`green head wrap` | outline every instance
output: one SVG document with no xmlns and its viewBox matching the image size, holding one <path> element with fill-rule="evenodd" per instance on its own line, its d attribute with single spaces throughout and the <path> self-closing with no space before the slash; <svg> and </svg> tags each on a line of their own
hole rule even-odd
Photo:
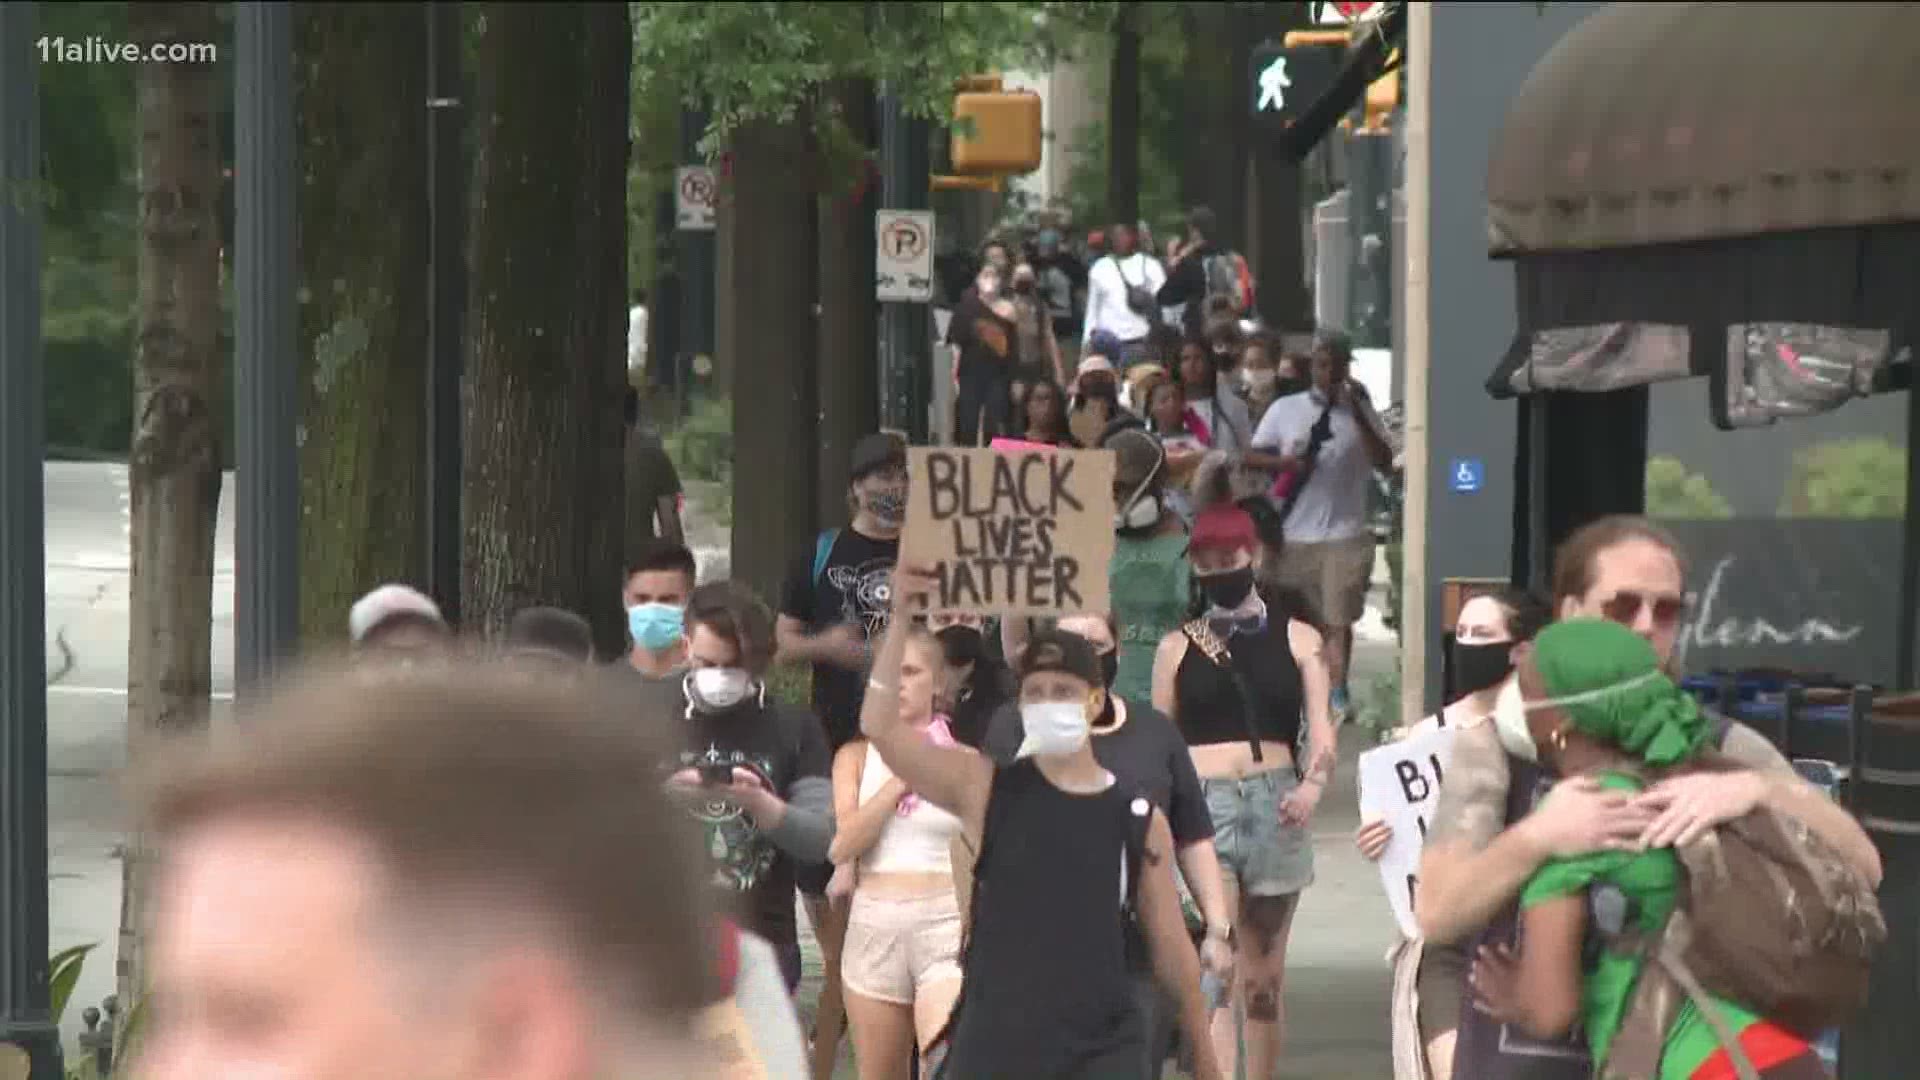
<svg viewBox="0 0 1920 1080">
<path fill-rule="evenodd" d="M 1691 759 L 1707 741 L 1707 723 L 1695 700 L 1661 671 L 1659 661 L 1650 644 L 1620 624 L 1598 619 L 1575 619 L 1556 623 L 1539 632 L 1534 642 L 1534 662 L 1550 699 L 1580 732 L 1615 745 L 1654 767 L 1670 766 Z"/>
</svg>

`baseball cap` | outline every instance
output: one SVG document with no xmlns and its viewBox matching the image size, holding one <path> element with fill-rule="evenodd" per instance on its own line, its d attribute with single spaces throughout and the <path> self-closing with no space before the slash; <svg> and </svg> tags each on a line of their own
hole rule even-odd
<svg viewBox="0 0 1920 1080">
<path fill-rule="evenodd" d="M 1082 679 L 1095 687 L 1104 686 L 1104 675 L 1098 658 L 1091 644 L 1084 637 L 1052 628 L 1034 633 L 1020 656 L 1019 673 L 1022 679 L 1037 674 L 1053 672 L 1071 675 Z"/>
<path fill-rule="evenodd" d="M 885 433 L 874 433 L 863 437 L 854 445 L 849 462 L 849 473 L 851 481 L 857 481 L 876 472 L 892 467 L 904 468 L 906 463 L 905 443 L 896 436 Z"/>
<path fill-rule="evenodd" d="M 1076 370 L 1076 377 L 1082 377 L 1092 374 L 1115 374 L 1115 367 L 1106 357 L 1099 355 L 1091 355 L 1080 361 Z"/>
<path fill-rule="evenodd" d="M 397 619 L 409 619 L 434 624 L 446 630 L 446 622 L 436 603 L 418 590 L 399 584 L 388 584 L 376 588 L 359 599 L 352 607 L 349 614 L 349 633 L 351 641 L 358 644 L 387 623 Z"/>
</svg>

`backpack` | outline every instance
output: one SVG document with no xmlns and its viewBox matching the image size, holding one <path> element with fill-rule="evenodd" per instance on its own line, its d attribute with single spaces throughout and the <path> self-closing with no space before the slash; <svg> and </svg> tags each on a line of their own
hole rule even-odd
<svg viewBox="0 0 1920 1080">
<path fill-rule="evenodd" d="M 1866 1004 L 1872 958 L 1888 934 L 1875 892 L 1844 857 L 1800 822 L 1763 806 L 1676 849 L 1687 882 L 1681 904 L 1656 936 L 1600 931 L 1618 948 L 1641 951 L 1646 963 L 1608 1055 L 1596 1075 L 1606 1080 L 1654 1075 L 1670 1022 L 1683 1001 L 1692 1000 L 1740 1069 L 1751 1071 L 1711 997 L 1735 1001 L 1788 1030 L 1811 1037 L 1846 1022 Z M 1695 920 L 1695 912 L 1713 915 Z"/>
<path fill-rule="evenodd" d="M 1224 250 L 1204 259 L 1203 268 L 1206 284 L 1206 291 L 1202 303 L 1216 296 L 1226 296 L 1235 317 L 1245 317 L 1253 308 L 1253 281 L 1244 259 L 1236 252 Z"/>
</svg>

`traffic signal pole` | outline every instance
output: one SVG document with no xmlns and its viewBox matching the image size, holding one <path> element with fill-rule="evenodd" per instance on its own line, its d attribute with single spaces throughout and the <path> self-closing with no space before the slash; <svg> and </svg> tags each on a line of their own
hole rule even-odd
<svg viewBox="0 0 1920 1080">
<path fill-rule="evenodd" d="M 931 307 L 926 303 L 888 302 L 880 305 L 880 375 L 881 427 L 905 433 L 912 444 L 925 445 L 929 440 L 929 415 L 932 337 Z M 929 208 L 931 177 L 931 129 L 928 121 L 907 116 L 898 99 L 883 89 L 879 105 L 882 203 L 888 209 L 923 210 Z"/>
<path fill-rule="evenodd" d="M 37 89 L 37 5 L 29 1 L 0 4 L 0 209 L 0 1075 L 59 1080 L 63 1075 L 58 1030 L 50 1014 L 49 988 L 47 746 L 45 607 L 43 368 L 40 319 L 40 218 L 42 206 Z"/>
<path fill-rule="evenodd" d="M 235 609 L 236 681 L 243 694 L 255 691 L 279 663 L 293 656 L 298 628 L 299 471 L 296 438 L 300 389 L 296 339 L 295 174 L 292 7 L 280 4 L 241 4 L 235 10 L 236 71 L 235 78 L 236 182 L 235 247 L 235 411 L 237 489 L 235 535 L 236 589 Z"/>
</svg>

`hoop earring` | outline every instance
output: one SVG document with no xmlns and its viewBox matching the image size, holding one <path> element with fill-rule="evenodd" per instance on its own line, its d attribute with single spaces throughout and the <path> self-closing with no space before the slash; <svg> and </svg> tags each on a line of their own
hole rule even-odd
<svg viewBox="0 0 1920 1080">
<path fill-rule="evenodd" d="M 1556 754 L 1564 753 L 1567 747 L 1568 737 L 1565 725 L 1553 729 L 1549 734 L 1548 741 L 1550 746 Z"/>
</svg>

